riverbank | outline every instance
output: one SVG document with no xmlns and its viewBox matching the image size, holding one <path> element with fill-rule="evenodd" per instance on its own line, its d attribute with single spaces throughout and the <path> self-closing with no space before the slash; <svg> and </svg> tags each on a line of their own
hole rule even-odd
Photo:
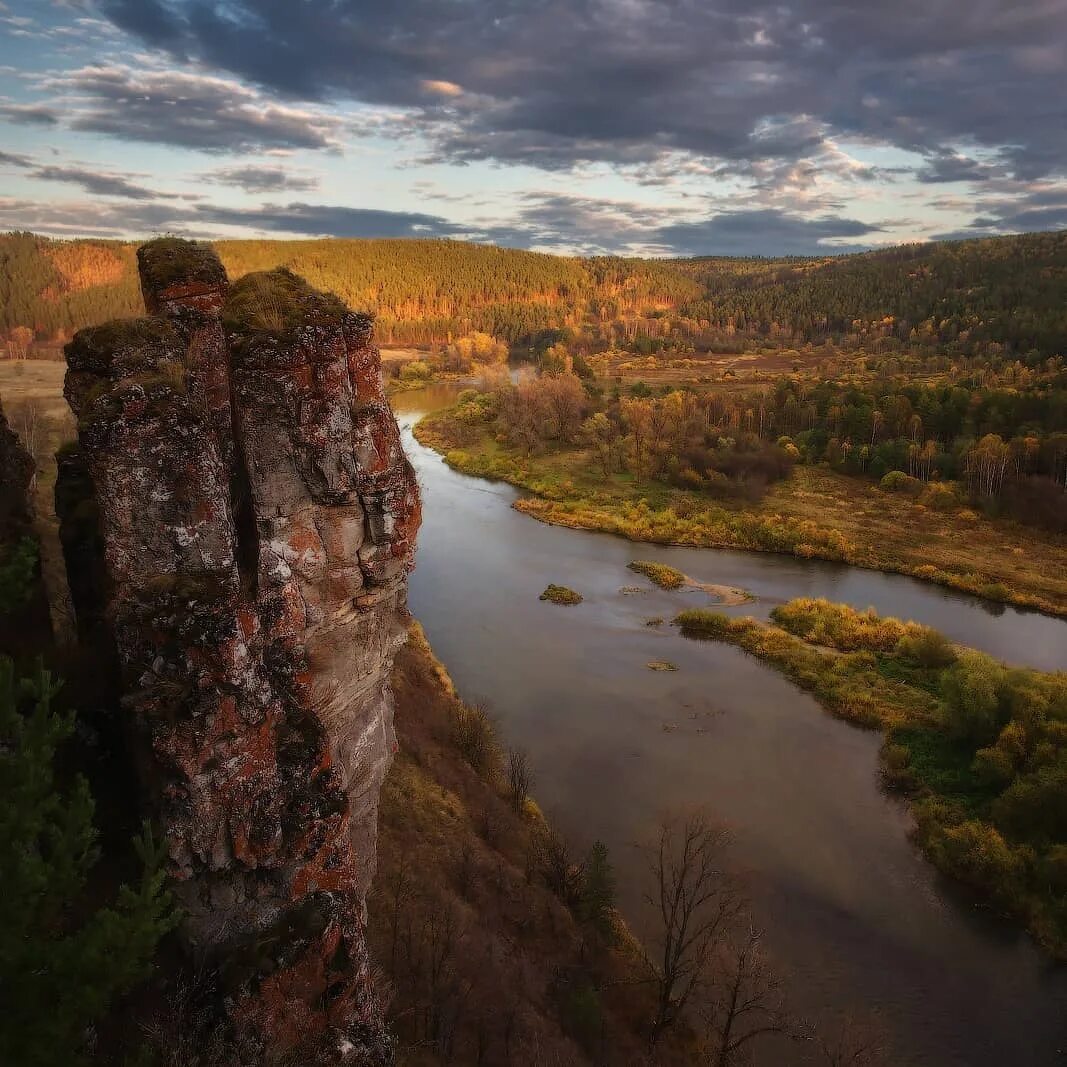
<svg viewBox="0 0 1067 1067">
<path fill-rule="evenodd" d="M 1067 712 L 1067 675 L 1007 668 L 985 655 L 953 646 L 933 629 L 818 600 L 795 600 L 774 610 L 771 624 L 705 610 L 684 611 L 674 620 L 686 637 L 732 643 L 781 672 L 837 718 L 883 732 L 882 769 L 886 785 L 908 797 L 915 822 L 914 837 L 925 855 L 944 873 L 972 888 L 985 906 L 1018 917 L 1041 945 L 1057 959 L 1067 959 L 1067 823 L 1061 814 L 1067 746 L 1061 719 Z"/>
<path fill-rule="evenodd" d="M 528 799 L 519 812 L 509 799 L 491 732 L 486 750 L 469 745 L 473 730 L 457 731 L 457 723 L 492 725 L 460 700 L 447 671 L 434 655 L 417 622 L 392 674 L 399 748 L 380 797 L 378 873 L 368 906 L 374 958 L 387 975 L 393 996 L 390 1017 L 408 1063 L 484 1062 L 643 1063 L 646 1043 L 641 1030 L 654 1011 L 647 967 L 626 926 L 615 916 L 613 938 L 607 941 L 579 922 L 573 910 L 547 885 L 540 869 L 546 841 L 556 840 L 536 805 Z M 661 1048 L 657 1063 L 686 1063 L 684 1054 Z"/>
<path fill-rule="evenodd" d="M 604 477 L 588 451 L 579 447 L 554 447 L 527 457 L 498 443 L 483 426 L 461 423 L 448 411 L 428 416 L 413 428 L 418 441 L 440 453 L 449 465 L 465 474 L 508 482 L 532 494 L 514 503 L 515 509 L 552 525 L 614 533 L 635 541 L 715 548 L 735 548 L 828 560 L 879 571 L 902 574 L 989 599 L 1067 618 L 1067 545 L 1061 537 L 1011 522 L 985 519 L 967 508 L 941 512 L 824 467 L 796 466 L 791 477 L 774 485 L 760 502 L 737 505 L 710 500 L 706 494 L 618 472 Z"/>
</svg>

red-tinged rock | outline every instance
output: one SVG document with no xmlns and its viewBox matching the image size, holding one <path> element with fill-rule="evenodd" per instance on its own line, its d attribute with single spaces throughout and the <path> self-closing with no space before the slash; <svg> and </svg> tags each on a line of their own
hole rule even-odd
<svg viewBox="0 0 1067 1067">
<path fill-rule="evenodd" d="M 404 639 L 405 587 L 420 515 L 417 487 L 384 398 L 369 321 L 285 270 L 245 277 L 230 288 L 213 252 L 201 246 L 167 239 L 139 250 L 143 293 L 153 317 L 81 331 L 68 347 L 67 395 L 79 418 L 80 467 L 70 469 L 82 502 L 63 519 L 69 567 L 74 568 L 87 482 L 106 574 L 83 589 L 78 611 L 111 622 L 129 720 L 147 794 L 166 830 L 172 868 L 187 917 L 184 930 L 189 945 L 216 961 L 225 980 L 221 998 L 247 1063 L 258 1062 L 266 1051 L 299 1053 L 309 1063 L 385 1063 L 390 1049 L 370 981 L 362 905 L 374 873 L 378 793 L 396 746 L 389 679 L 393 656 Z"/>
</svg>

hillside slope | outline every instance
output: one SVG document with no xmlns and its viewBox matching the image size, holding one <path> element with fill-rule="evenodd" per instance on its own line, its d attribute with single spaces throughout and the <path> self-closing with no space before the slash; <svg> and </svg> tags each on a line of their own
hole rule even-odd
<svg viewBox="0 0 1067 1067">
<path fill-rule="evenodd" d="M 387 344 L 432 344 L 476 329 L 519 344 L 549 343 L 563 334 L 588 349 L 632 345 L 642 338 L 699 348 L 754 339 L 774 345 L 829 341 L 849 347 L 885 341 L 976 354 L 1008 352 L 1037 357 L 1059 353 L 1067 329 L 1067 232 L 907 246 L 841 257 L 770 259 L 701 258 L 685 260 L 571 258 L 444 240 L 384 240 L 222 241 L 215 245 L 231 277 L 280 265 L 288 266 L 316 286 L 334 291 L 351 307 L 376 313 L 378 339 Z M 40 342 L 62 342 L 77 328 L 138 311 L 139 301 L 132 244 L 92 240 L 65 242 L 24 234 L 0 235 L 0 336 L 19 326 L 31 327 Z"/>
</svg>

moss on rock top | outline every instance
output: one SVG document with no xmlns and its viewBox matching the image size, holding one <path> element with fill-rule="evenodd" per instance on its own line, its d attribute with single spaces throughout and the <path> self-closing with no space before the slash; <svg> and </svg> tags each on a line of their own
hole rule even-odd
<svg viewBox="0 0 1067 1067">
<path fill-rule="evenodd" d="M 226 273 L 216 252 L 209 245 L 174 237 L 156 239 L 141 246 L 137 253 L 141 276 L 150 288 L 161 290 L 182 282 L 197 283 L 213 286 L 224 286 L 227 281 Z"/>
<path fill-rule="evenodd" d="M 167 358 L 178 359 L 185 348 L 174 328 L 167 320 L 157 317 L 142 317 L 112 321 L 79 331 L 66 347 L 65 352 L 68 364 L 72 369 L 105 372 L 127 355 L 136 353 L 138 361 L 148 365 Z"/>
<path fill-rule="evenodd" d="M 242 333 L 264 333 L 274 335 L 285 335 L 305 325 L 326 326 L 340 324 L 349 311 L 336 295 L 316 290 L 302 278 L 286 268 L 279 268 L 271 271 L 255 272 L 244 276 L 231 286 L 223 310 L 223 322 L 227 331 Z"/>
</svg>

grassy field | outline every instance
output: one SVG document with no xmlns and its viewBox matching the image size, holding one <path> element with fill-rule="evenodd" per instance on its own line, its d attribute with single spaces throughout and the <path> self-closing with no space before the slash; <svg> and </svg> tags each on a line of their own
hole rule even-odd
<svg viewBox="0 0 1067 1067">
<path fill-rule="evenodd" d="M 414 430 L 420 442 L 439 451 L 452 467 L 473 475 L 507 481 L 533 494 L 516 502 L 517 509 L 551 524 L 613 532 L 637 541 L 748 549 L 839 561 L 871 569 L 905 574 L 992 599 L 1067 617 L 1067 542 L 1063 537 L 1011 522 L 984 518 L 969 509 L 934 510 L 823 466 L 797 466 L 791 478 L 775 484 L 760 503 L 722 503 L 699 491 L 677 489 L 659 481 L 639 481 L 626 472 L 604 477 L 591 455 L 580 447 L 553 448 L 529 457 L 501 445 L 479 426 L 458 426 L 447 411 L 424 419 Z"/>
<path fill-rule="evenodd" d="M 674 620 L 687 637 L 733 643 L 781 672 L 840 719 L 883 732 L 882 762 L 886 785 L 908 795 L 916 822 L 915 837 L 925 854 L 940 870 L 970 887 L 984 905 L 1020 918 L 1042 946 L 1058 958 L 1067 958 L 1067 813 L 1063 804 L 1067 749 L 1067 675 L 1007 668 L 981 653 L 955 647 L 934 630 L 819 600 L 795 600 L 773 611 L 774 625 L 700 609 L 684 612 Z"/>
</svg>

